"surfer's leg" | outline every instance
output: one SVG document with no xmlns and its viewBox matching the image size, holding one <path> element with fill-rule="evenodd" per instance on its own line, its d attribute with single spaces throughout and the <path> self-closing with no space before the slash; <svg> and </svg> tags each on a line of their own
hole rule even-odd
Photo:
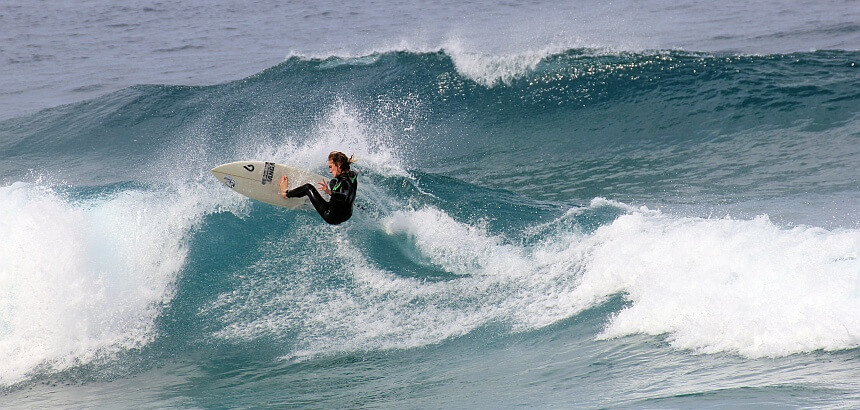
<svg viewBox="0 0 860 410">
<path fill-rule="evenodd" d="M 322 197 L 313 185 L 308 183 L 287 192 L 286 196 L 289 198 L 295 198 L 307 196 L 318 213 L 325 219 L 329 209 L 329 204 Z"/>
<path fill-rule="evenodd" d="M 314 190 L 315 192 L 315 188 L 310 184 L 305 184 L 286 192 L 286 198 L 297 198 L 305 196 L 309 196 L 309 191 Z"/>
</svg>

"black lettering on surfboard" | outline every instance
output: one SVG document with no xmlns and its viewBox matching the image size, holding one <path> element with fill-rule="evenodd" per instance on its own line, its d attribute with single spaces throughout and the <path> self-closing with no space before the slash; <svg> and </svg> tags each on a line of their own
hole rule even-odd
<svg viewBox="0 0 860 410">
<path fill-rule="evenodd" d="M 264 170 L 262 180 L 262 184 L 265 185 L 272 182 L 274 173 L 275 163 L 271 162 L 265 162 Z"/>
<path fill-rule="evenodd" d="M 236 184 L 234 180 L 228 176 L 225 175 L 223 178 L 225 185 L 233 189 L 235 189 L 235 186 Z"/>
<path fill-rule="evenodd" d="M 249 164 L 244 166 L 243 167 L 243 168 L 250 172 L 253 172 L 255 168 L 253 164 Z"/>
</svg>

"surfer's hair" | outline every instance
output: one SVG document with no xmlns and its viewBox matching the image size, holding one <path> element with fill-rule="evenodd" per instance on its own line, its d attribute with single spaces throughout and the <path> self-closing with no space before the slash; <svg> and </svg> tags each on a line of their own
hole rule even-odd
<svg viewBox="0 0 860 410">
<path fill-rule="evenodd" d="M 339 151 L 333 151 L 329 154 L 328 159 L 334 164 L 343 172 L 350 171 L 350 164 L 356 162 L 353 156 L 348 157 L 343 153 Z"/>
</svg>

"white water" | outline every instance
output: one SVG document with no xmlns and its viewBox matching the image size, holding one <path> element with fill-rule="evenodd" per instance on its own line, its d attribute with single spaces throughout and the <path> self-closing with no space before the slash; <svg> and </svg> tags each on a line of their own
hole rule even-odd
<svg viewBox="0 0 860 410">
<path fill-rule="evenodd" d="M 104 357 L 125 349 L 138 348 L 152 341 L 154 323 L 164 304 L 172 299 L 174 282 L 187 257 L 187 235 L 201 216 L 199 204 L 191 197 L 179 197 L 153 192 L 131 190 L 100 198 L 83 201 L 71 201 L 48 188 L 22 183 L 15 183 L 10 186 L 0 187 L 0 214 L 7 215 L 0 222 L 0 233 L 5 239 L 0 245 L 0 358 L 0 385 L 9 385 L 20 381 L 36 370 L 58 371 Z"/>
<path fill-rule="evenodd" d="M 341 259 L 325 258 L 297 273 L 276 262 L 265 267 L 298 280 L 301 284 L 255 282 L 223 298 L 214 305 L 233 309 L 221 319 L 227 326 L 217 335 L 229 339 L 251 339 L 296 331 L 298 342 L 290 357 L 365 350 L 407 348 L 437 343 L 495 323 L 506 323 L 514 331 L 534 330 L 576 315 L 621 293 L 630 303 L 610 318 L 598 340 L 640 333 L 663 336 L 673 347 L 707 353 L 725 352 L 750 357 L 776 357 L 818 350 L 844 350 L 860 346 L 860 233 L 856 230 L 829 231 L 810 227 L 780 228 L 763 216 L 752 220 L 678 218 L 645 209 L 636 209 L 598 199 L 588 209 L 609 206 L 624 208 L 628 213 L 587 235 L 575 229 L 557 229 L 538 245 L 523 246 L 507 238 L 490 234 L 480 226 L 457 221 L 436 208 L 397 211 L 380 221 L 379 229 L 412 247 L 422 263 L 457 275 L 454 279 L 432 283 L 377 268 L 349 239 L 312 245 L 316 253 L 339 255 Z M 344 285 L 320 289 L 313 277 L 327 271 L 324 266 L 342 266 Z M 260 287 L 270 296 L 265 304 L 258 302 Z M 290 243 L 266 244 L 266 249 L 288 248 Z M 561 218 L 571 219 L 584 210 L 574 210 Z M 570 225 L 565 220 L 546 225 Z"/>
<path fill-rule="evenodd" d="M 631 304 L 611 319 L 602 337 L 615 337 L 638 333 L 664 335 L 673 346 L 707 353 L 728 352 L 750 357 L 774 357 L 810 351 L 850 349 L 860 344 L 860 230 L 829 231 L 813 227 L 779 228 L 763 216 L 752 220 L 673 218 L 665 215 L 637 213 L 623 216 L 610 225 L 599 229 L 585 241 L 590 250 L 585 261 L 587 268 L 582 283 L 604 288 L 603 292 L 623 291 Z"/>
</svg>

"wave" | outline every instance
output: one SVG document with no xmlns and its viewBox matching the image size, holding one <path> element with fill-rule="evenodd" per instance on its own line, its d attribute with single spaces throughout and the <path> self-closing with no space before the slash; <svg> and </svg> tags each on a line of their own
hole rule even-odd
<svg viewBox="0 0 860 410">
<path fill-rule="evenodd" d="M 708 353 L 730 353 L 750 357 L 776 357 L 819 350 L 846 350 L 860 346 L 856 315 L 858 300 L 852 290 L 858 268 L 857 245 L 860 234 L 857 230 L 831 231 L 808 227 L 781 229 L 764 217 L 751 220 L 679 218 L 646 209 L 635 209 L 598 199 L 588 207 L 578 209 L 542 226 L 531 226 L 529 235 L 541 238 L 528 246 L 519 238 L 489 232 L 482 224 L 459 221 L 440 209 L 429 207 L 398 211 L 362 229 L 380 230 L 409 261 L 395 266 L 419 265 L 420 274 L 404 276 L 403 269 L 382 269 L 358 236 L 352 233 L 328 246 L 319 239 L 305 238 L 314 251 L 288 255 L 275 250 L 263 260 L 272 261 L 257 267 L 262 274 L 223 295 L 207 309 L 224 313 L 217 317 L 224 327 L 213 335 L 242 344 L 262 338 L 289 338 L 290 358 L 392 349 L 406 349 L 439 343 L 490 326 L 503 326 L 515 332 L 536 330 L 578 315 L 622 294 L 628 305 L 611 315 L 598 340 L 637 334 L 661 335 L 676 348 Z M 608 207 L 622 214 L 590 233 L 584 232 L 578 218 Z M 293 240 L 280 240 L 263 246 L 268 249 L 296 249 Z M 325 266 L 340 266 L 335 272 L 326 272 Z"/>
<path fill-rule="evenodd" d="M 860 264 L 856 252 L 860 232 L 853 230 L 830 231 L 811 227 L 780 229 L 763 216 L 752 220 L 673 218 L 660 214 L 639 213 L 621 217 L 608 226 L 602 227 L 587 241 L 592 243 L 584 283 L 623 291 L 631 304 L 612 317 L 601 337 L 616 337 L 639 333 L 654 335 L 667 334 L 666 339 L 675 347 L 708 353 L 727 352 L 750 357 L 777 357 L 810 351 L 852 349 L 860 346 L 856 314 L 859 301 L 852 290 Z"/>
<path fill-rule="evenodd" d="M 857 192 L 858 89 L 854 53 L 834 51 L 763 56 L 709 55 L 672 51 L 649 54 L 605 53 L 577 49 L 490 60 L 436 53 L 391 52 L 352 59 L 296 57 L 244 80 L 209 86 L 141 85 L 92 100 L 0 123 L 0 208 L 7 216 L 0 228 L 11 239 L 0 246 L 0 355 L 12 358 L 0 367 L 0 384 L 9 385 L 146 348 L 155 356 L 188 349 L 265 344 L 286 360 L 437 345 L 488 329 L 491 335 L 550 331 L 555 326 L 578 326 L 582 317 L 606 322 L 596 341 L 646 333 L 682 350 L 756 358 L 858 348 L 858 297 L 851 293 L 859 272 L 856 209 L 837 209 L 841 222 L 827 228 L 761 216 L 773 210 L 789 216 L 804 212 L 827 218 L 808 206 L 808 198 L 852 204 Z M 362 172 L 357 215 L 344 227 L 322 226 L 314 213 L 284 211 L 243 199 L 207 175 L 213 165 L 248 158 L 270 159 L 320 171 L 327 153 L 334 149 L 357 155 Z M 749 218 L 702 217 L 731 200 L 746 204 Z"/>
<path fill-rule="evenodd" d="M 458 75 L 487 87 L 495 85 L 510 85 L 512 81 L 527 77 L 536 72 L 547 71 L 552 72 L 561 68 L 583 67 L 581 74 L 592 74 L 606 70 L 616 70 L 633 69 L 668 63 L 672 65 L 681 64 L 702 63 L 702 67 L 719 67 L 721 63 L 740 64 L 759 62 L 786 62 L 802 63 L 811 57 L 811 64 L 819 63 L 830 56 L 853 55 L 857 51 L 825 50 L 806 52 L 759 54 L 720 52 L 702 52 L 677 49 L 646 49 L 634 51 L 607 47 L 574 47 L 547 45 L 537 49 L 505 53 L 487 53 L 470 50 L 455 41 L 440 47 L 399 47 L 383 48 L 364 53 L 324 54 L 307 54 L 291 52 L 284 62 L 299 61 L 321 64 L 322 68 L 369 65 L 391 56 L 408 57 L 444 56 L 450 60 Z M 664 70 L 672 70 L 678 67 L 664 67 Z"/>
<path fill-rule="evenodd" d="M 483 221 L 455 218 L 456 213 L 431 206 L 402 207 L 378 218 L 361 217 L 349 228 L 314 225 L 311 212 L 281 222 L 294 232 L 286 237 L 261 227 L 271 225 L 273 210 L 211 193 L 179 199 L 148 190 L 120 189 L 113 195 L 68 201 L 35 186 L 17 184 L 2 189 L 0 205 L 22 217 L 2 227 L 15 239 L 2 248 L 4 293 L 2 347 L 8 360 L 2 369 L 3 383 L 10 386 L 35 372 L 56 372 L 150 344 L 160 334 L 154 324 L 167 305 L 204 303 L 186 313 L 202 322 L 219 324 L 207 337 L 246 345 L 265 339 L 281 345 L 290 361 L 355 352 L 413 348 L 441 343 L 493 325 L 515 332 L 531 332 L 583 314 L 621 294 L 627 303 L 609 316 L 597 340 L 639 334 L 660 335 L 675 348 L 708 353 L 726 352 L 753 358 L 858 348 L 858 298 L 852 291 L 860 263 L 857 257 L 860 231 L 806 227 L 780 228 L 764 217 L 748 220 L 684 218 L 601 199 L 549 221 L 507 233 Z M 239 270 L 188 272 L 189 264 L 200 269 L 201 262 L 187 261 L 190 247 L 222 236 L 258 238 L 253 259 L 239 252 Z M 174 301 L 178 274 L 200 279 L 223 276 L 231 288 L 211 301 Z M 225 211 L 244 220 L 237 225 L 210 220 Z M 229 252 L 230 246 L 196 251 L 196 259 Z M 205 206 L 203 197 L 219 197 Z M 45 243 L 51 243 L 51 253 L 44 254 Z"/>
<path fill-rule="evenodd" d="M 730 198 L 741 201 L 779 198 L 787 195 L 848 192 L 856 188 L 857 144 L 853 143 L 858 129 L 856 53 L 832 51 L 763 56 L 709 55 L 670 51 L 651 54 L 596 53 L 586 48 L 537 55 L 501 68 L 462 70 L 449 54 L 393 52 L 352 59 L 305 59 L 296 57 L 244 80 L 209 86 L 140 85 L 86 102 L 53 108 L 28 117 L 0 122 L 0 174 L 6 184 L 50 173 L 53 178 L 76 185 L 116 183 L 138 179 L 153 180 L 154 170 L 177 168 L 178 163 L 198 177 L 201 169 L 237 159 L 272 155 L 300 166 L 317 167 L 314 159 L 335 145 L 346 151 L 362 148 L 362 143 L 342 141 L 337 134 L 368 136 L 366 151 L 389 152 L 378 160 L 400 170 L 411 169 L 453 176 L 477 184 L 497 185 L 540 201 L 581 203 L 605 194 L 606 187 L 612 187 L 614 199 L 649 202 L 714 203 Z M 562 173 L 580 182 L 569 188 L 548 191 L 544 186 Z M 175 160 L 181 151 L 193 154 L 191 159 Z M 157 162 L 166 156 L 173 164 Z"/>
<path fill-rule="evenodd" d="M 0 353 L 5 359 L 0 371 L 0 384 L 13 384 L 37 370 L 60 371 L 126 350 L 139 348 L 155 338 L 155 321 L 165 304 L 171 301 L 177 276 L 186 264 L 188 237 L 204 213 L 198 199 L 136 189 L 121 189 L 104 197 L 82 200 L 71 200 L 46 187 L 21 182 L 0 188 L 0 210 L 15 218 L 5 218 L 0 227 L 7 239 L 0 247 L 3 263 L 0 273 L 3 294 L 0 321 Z"/>
<path fill-rule="evenodd" d="M 450 41 L 440 47 L 414 47 L 401 44 L 395 47 L 377 49 L 361 53 L 325 54 L 307 54 L 292 52 L 287 55 L 286 62 L 295 59 L 302 61 L 325 61 L 324 67 L 334 67 L 340 65 L 366 65 L 374 63 L 384 56 L 393 54 L 410 55 L 434 55 L 439 54 L 448 56 L 459 74 L 485 86 L 491 86 L 501 83 L 509 84 L 511 80 L 521 77 L 534 69 L 545 59 L 574 50 L 581 50 L 591 55 L 612 55 L 626 52 L 606 48 L 580 49 L 550 45 L 534 50 L 515 52 L 490 54 L 472 50 L 455 41 Z"/>
<path fill-rule="evenodd" d="M 145 163 L 166 147 L 174 147 L 191 138 L 209 149 L 230 153 L 235 145 L 276 144 L 286 138 L 302 141 L 316 137 L 316 129 L 326 123 L 327 113 L 347 107 L 390 144 L 397 144 L 403 160 L 413 168 L 475 150 L 501 155 L 497 162 L 542 155 L 555 162 L 564 160 L 552 156 L 559 152 L 584 153 L 621 148 L 620 156 L 649 143 L 651 150 L 683 148 L 703 144 L 718 151 L 731 150 L 735 144 L 759 144 L 759 139 L 808 141 L 817 132 L 833 132 L 833 145 L 846 146 L 844 139 L 857 131 L 857 111 L 856 53 L 832 51 L 763 56 L 711 55 L 669 51 L 651 54 L 595 53 L 587 48 L 516 56 L 469 59 L 441 52 L 420 54 L 395 52 L 350 59 L 305 59 L 297 57 L 243 80 L 211 86 L 137 86 L 93 100 L 50 109 L 32 116 L 0 122 L 0 154 L 5 159 L 0 169 L 6 179 L 20 179 L 30 170 L 57 166 L 42 163 L 45 157 L 70 166 L 72 177 L 91 163 L 105 163 L 118 171 L 137 170 L 124 164 Z M 523 147 L 509 156 L 496 147 Z M 489 135 L 493 138 L 475 138 L 476 132 Z M 83 146 L 92 148 L 87 153 L 75 148 Z M 527 134 L 533 143 L 520 141 Z"/>
<path fill-rule="evenodd" d="M 184 346 L 183 337 L 200 338 L 206 343 L 253 345 L 263 340 L 278 346 L 286 360 L 435 345 L 487 328 L 503 333 L 536 331 L 582 315 L 606 314 L 592 310 L 621 295 L 626 303 L 609 315 L 597 340 L 639 334 L 660 335 L 675 348 L 706 353 L 726 352 L 747 357 L 779 357 L 803 352 L 857 349 L 857 296 L 851 291 L 860 263 L 857 258 L 860 230 L 828 230 L 811 227 L 780 228 L 764 217 L 748 220 L 677 217 L 600 198 L 543 222 L 536 220 L 517 226 L 459 211 L 459 204 L 443 200 L 445 190 L 456 189 L 450 181 L 436 186 L 400 175 L 380 173 L 369 167 L 363 175 L 361 209 L 349 227 L 320 226 L 313 213 L 289 212 L 245 201 L 214 183 L 196 192 L 193 183 L 182 192 L 122 187 L 97 189 L 95 194 L 78 193 L 75 200 L 21 182 L 1 189 L 0 207 L 21 217 L 2 226 L 14 239 L 1 249 L 5 261 L 2 348 L 10 359 L 2 368 L 3 383 L 9 386 L 34 374 L 54 373 L 150 345 L 157 338 L 174 341 L 157 347 Z M 211 288 L 213 278 L 222 291 L 203 297 L 194 288 Z M 158 324 L 167 308 L 180 324 Z M 552 216 L 555 212 L 526 206 L 536 216 Z M 189 336 L 189 323 L 209 323 Z M 182 276 L 184 289 L 175 288 Z"/>
</svg>

